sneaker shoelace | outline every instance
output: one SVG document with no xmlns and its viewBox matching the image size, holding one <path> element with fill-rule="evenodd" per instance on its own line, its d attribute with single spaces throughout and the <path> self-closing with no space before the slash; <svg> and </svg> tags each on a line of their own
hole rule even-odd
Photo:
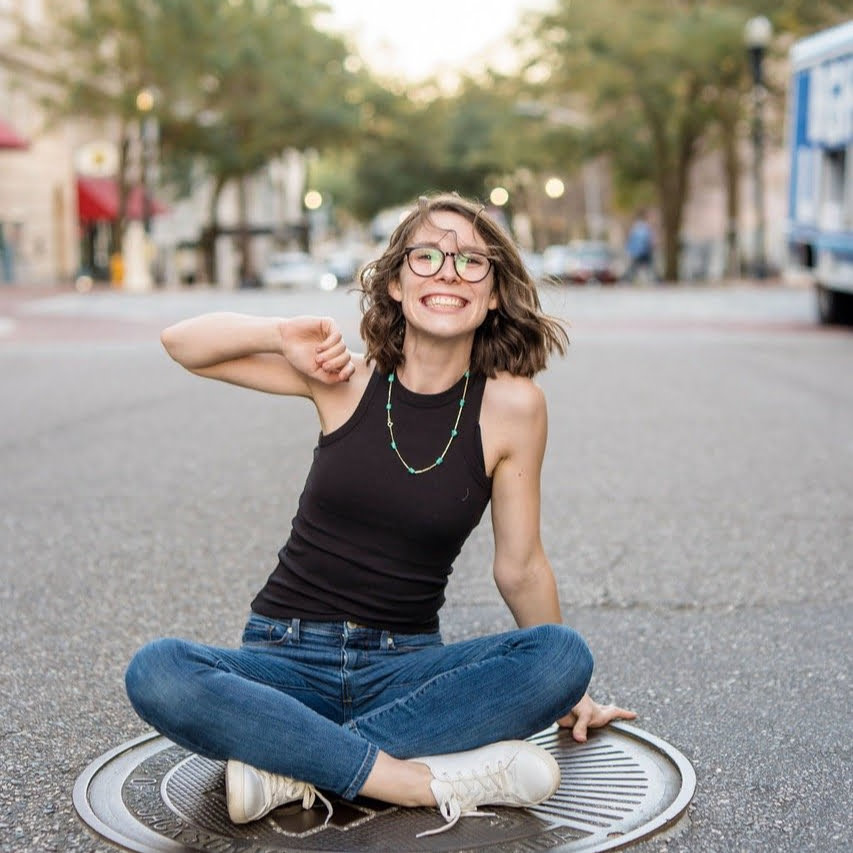
<svg viewBox="0 0 853 853">
<path fill-rule="evenodd" d="M 305 810 L 312 808 L 317 798 L 323 803 L 327 811 L 324 827 L 328 824 L 333 814 L 333 808 L 331 802 L 311 784 L 288 777 L 280 776 L 272 779 L 273 794 L 275 799 L 281 798 L 280 802 L 290 802 L 302 799 L 302 806 Z"/>
<path fill-rule="evenodd" d="M 495 812 L 481 812 L 477 810 L 477 803 L 487 803 L 493 800 L 505 802 L 512 787 L 508 767 L 499 762 L 494 769 L 486 764 L 482 773 L 466 775 L 459 773 L 452 777 L 448 776 L 433 780 L 431 787 L 440 811 L 446 822 L 445 826 L 419 833 L 416 837 L 421 837 L 443 833 L 455 826 L 461 817 L 495 817 Z"/>
</svg>

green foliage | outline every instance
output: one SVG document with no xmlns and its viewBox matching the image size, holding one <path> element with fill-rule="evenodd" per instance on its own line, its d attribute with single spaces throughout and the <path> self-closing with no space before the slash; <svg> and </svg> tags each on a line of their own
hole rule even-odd
<svg viewBox="0 0 853 853">
<path fill-rule="evenodd" d="M 424 99 L 404 98 L 385 91 L 375 91 L 363 109 L 361 138 L 354 150 L 355 172 L 354 194 L 346 202 L 359 217 L 368 218 L 383 208 L 408 202 L 420 195 L 434 190 L 455 191 L 470 197 L 484 198 L 496 181 L 528 163 L 535 163 L 548 158 L 539 128 L 517 111 L 518 87 L 514 81 L 493 75 L 487 80 L 464 79 L 458 93 Z"/>
<path fill-rule="evenodd" d="M 346 47 L 342 41 L 313 27 L 313 6 L 286 0 L 90 0 L 80 6 L 47 0 L 52 28 L 46 32 L 25 31 L 23 41 L 35 49 L 49 50 L 56 57 L 55 96 L 51 107 L 55 113 L 121 118 L 127 123 L 139 118 L 136 97 L 143 88 L 155 94 L 154 113 L 159 121 L 164 156 L 180 164 L 199 161 L 218 182 L 250 174 L 288 146 L 321 148 L 350 142 L 357 118 L 358 78 L 345 70 Z"/>
</svg>

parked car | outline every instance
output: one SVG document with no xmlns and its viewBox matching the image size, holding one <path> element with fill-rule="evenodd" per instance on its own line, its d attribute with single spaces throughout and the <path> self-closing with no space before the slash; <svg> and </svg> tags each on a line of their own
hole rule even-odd
<svg viewBox="0 0 853 853">
<path fill-rule="evenodd" d="M 565 245 L 555 245 L 546 248 L 543 253 L 543 269 L 545 276 L 552 277 L 564 282 L 577 283 L 612 283 L 620 280 L 624 273 L 624 264 L 619 254 L 606 243 L 601 241 L 574 241 Z"/>
<path fill-rule="evenodd" d="M 520 249 L 519 252 L 522 260 L 526 268 L 533 279 L 538 282 L 541 280 L 544 274 L 544 267 L 543 254 L 524 249 Z"/>
<path fill-rule="evenodd" d="M 337 285 L 337 277 L 308 253 L 294 250 L 273 253 L 269 258 L 266 266 L 261 274 L 261 283 L 264 287 L 277 288 L 319 288 L 332 291 Z"/>
<path fill-rule="evenodd" d="M 323 256 L 327 270 L 336 276 L 338 282 L 343 283 L 353 282 L 357 278 L 360 268 L 369 255 L 368 251 L 362 247 L 350 246 L 338 246 L 323 254 Z"/>
</svg>

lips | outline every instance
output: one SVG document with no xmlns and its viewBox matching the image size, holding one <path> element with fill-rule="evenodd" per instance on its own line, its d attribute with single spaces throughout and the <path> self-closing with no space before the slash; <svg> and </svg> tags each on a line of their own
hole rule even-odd
<svg viewBox="0 0 853 853">
<path fill-rule="evenodd" d="M 445 294 L 433 294 L 422 298 L 421 301 L 426 307 L 451 308 L 463 308 L 467 304 L 467 300 L 457 296 Z"/>
</svg>

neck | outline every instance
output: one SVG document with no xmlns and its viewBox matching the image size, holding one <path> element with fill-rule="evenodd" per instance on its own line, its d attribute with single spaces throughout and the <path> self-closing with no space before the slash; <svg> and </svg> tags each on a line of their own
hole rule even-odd
<svg viewBox="0 0 853 853">
<path fill-rule="evenodd" d="M 453 386 L 470 366 L 472 350 L 471 342 L 467 341 L 465 346 L 424 347 L 416 344 L 407 346 L 408 338 L 404 345 L 405 362 L 397 369 L 397 378 L 411 391 L 424 394 L 439 393 Z"/>
</svg>

